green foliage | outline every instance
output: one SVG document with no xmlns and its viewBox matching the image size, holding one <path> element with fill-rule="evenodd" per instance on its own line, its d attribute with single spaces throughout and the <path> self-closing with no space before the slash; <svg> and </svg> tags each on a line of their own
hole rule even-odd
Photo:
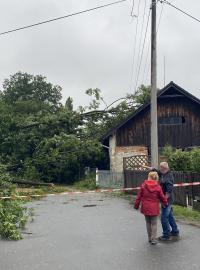
<svg viewBox="0 0 200 270">
<path fill-rule="evenodd" d="M 192 170 L 196 172 L 200 172 L 200 148 L 196 148 L 192 150 L 191 153 L 191 166 Z"/>
<path fill-rule="evenodd" d="M 84 179 L 75 183 L 74 186 L 76 189 L 83 190 L 95 190 L 97 188 L 96 183 L 95 176 L 92 174 L 89 175 Z"/>
<path fill-rule="evenodd" d="M 46 81 L 46 78 L 40 75 L 35 76 L 25 73 L 19 72 L 9 77 L 11 78 L 5 80 L 3 84 L 3 91 L 1 95 L 3 100 L 8 104 L 14 104 L 18 102 L 28 102 L 33 101 L 41 103 L 46 104 L 55 109 L 60 106 L 61 94 L 61 87 L 57 86 L 54 86 Z"/>
<path fill-rule="evenodd" d="M 2 202 L 0 202 L 0 233 L 1 237 L 13 240 L 18 240 L 22 239 L 22 234 L 21 236 L 20 228 L 24 228 L 26 223 L 27 223 L 28 217 L 28 216 L 29 215 L 25 214 L 26 210 L 26 208 L 22 206 L 22 203 L 18 200 L 5 200 Z"/>
<path fill-rule="evenodd" d="M 23 202 L 21 200 L 17 199 L 9 199 L 1 200 L 0 198 L 0 237 L 5 238 L 13 240 L 18 240 L 22 238 L 21 234 L 20 229 L 25 227 L 29 217 L 27 209 L 23 206 Z M 10 177 L 8 174 L 4 173 L 1 172 L 0 177 L 0 197 L 5 196 L 13 196 L 17 195 L 15 189 L 15 188 L 10 182 Z"/>
<path fill-rule="evenodd" d="M 200 150 L 199 148 L 195 148 L 190 151 L 186 151 L 178 150 L 173 151 L 172 147 L 168 146 L 167 145 L 164 149 L 162 154 L 166 157 L 169 163 L 171 169 L 177 171 L 187 171 L 200 172 Z"/>
<path fill-rule="evenodd" d="M 173 152 L 173 148 L 169 145 L 166 145 L 163 150 L 162 153 L 162 155 L 166 157 L 168 159 L 172 156 Z"/>
<path fill-rule="evenodd" d="M 191 157 L 189 152 L 184 152 L 180 150 L 176 150 L 170 157 L 169 160 L 169 164 L 171 169 L 177 171 L 190 171 L 191 169 Z"/>
<path fill-rule="evenodd" d="M 90 103 L 89 107 L 84 107 L 86 108 L 80 107 L 79 109 L 81 113 L 85 113 L 84 119 L 85 121 L 85 126 L 84 131 L 90 138 L 94 136 L 97 138 L 101 138 L 106 132 L 112 128 L 117 125 L 131 114 L 140 106 L 149 101 L 150 97 L 150 86 L 147 87 L 143 85 L 139 87 L 135 94 L 127 94 L 126 98 L 121 99 L 120 98 L 121 102 L 113 102 L 113 105 L 108 106 L 101 95 L 101 91 L 98 89 L 87 89 L 86 94 L 93 97 L 93 99 Z M 92 109 L 95 110 L 90 113 L 86 113 L 84 112 L 88 109 L 90 110 Z M 107 107 L 103 110 L 98 110 L 102 105 Z"/>
<path fill-rule="evenodd" d="M 200 221 L 200 213 L 199 211 L 191 210 L 193 209 L 188 209 L 188 208 L 175 205 L 173 208 L 175 216 L 180 219 L 182 219 L 188 221 L 193 221 L 198 223 L 199 225 Z"/>
<path fill-rule="evenodd" d="M 70 97 L 68 97 L 65 103 L 65 108 L 70 111 L 73 111 L 73 99 Z"/>
<path fill-rule="evenodd" d="M 89 89 L 85 91 L 87 92 L 85 92 L 87 95 L 92 97 L 93 95 L 94 99 L 90 102 L 90 104 L 88 108 L 88 109 L 92 110 L 90 109 L 98 109 L 101 103 L 102 100 L 104 104 L 105 103 L 103 97 L 101 95 L 101 90 L 97 88 L 95 89 Z"/>
<path fill-rule="evenodd" d="M 67 135 L 63 133 L 48 139 L 44 139 L 38 146 L 35 151 L 33 157 L 26 162 L 24 175 L 28 178 L 34 180 L 40 179 L 46 182 L 56 182 L 61 183 L 61 182 L 69 184 L 83 175 L 84 169 L 89 163 L 92 168 L 102 157 L 102 153 L 100 144 L 94 140 L 82 141 L 73 135 Z"/>
<path fill-rule="evenodd" d="M 84 107 L 80 107 L 78 111 L 73 109 L 73 99 L 69 96 L 64 107 L 60 104 L 61 98 L 61 87 L 53 85 L 46 80 L 46 78 L 40 75 L 35 76 L 27 73 L 18 72 L 4 81 L 3 90 L 0 94 L 0 162 L 4 164 L 10 173 L 15 177 L 22 178 L 28 180 L 64 183 L 70 183 L 82 177 L 84 171 L 84 167 L 94 167 L 105 168 L 108 164 L 108 151 L 102 148 L 98 141 L 107 130 L 116 125 L 131 113 L 147 99 L 149 89 L 142 85 L 135 95 L 127 95 L 126 99 L 116 105 L 108 106 L 102 97 L 100 89 L 89 89 L 85 92 L 91 99 L 89 105 Z M 99 108 L 103 106 L 106 107 L 105 111 Z"/>
<path fill-rule="evenodd" d="M 135 101 L 138 107 L 139 106 L 140 106 L 149 102 L 150 101 L 151 91 L 151 86 L 148 86 L 142 85 L 137 89 L 135 97 Z"/>
</svg>

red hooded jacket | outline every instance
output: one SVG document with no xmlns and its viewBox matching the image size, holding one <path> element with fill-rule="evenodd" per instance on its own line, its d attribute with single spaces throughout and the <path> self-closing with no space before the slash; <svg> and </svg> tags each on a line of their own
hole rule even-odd
<svg viewBox="0 0 200 270">
<path fill-rule="evenodd" d="M 138 194 L 136 200 L 134 208 L 137 209 L 139 208 L 140 203 L 142 203 L 141 208 L 141 213 L 142 213 L 147 216 L 157 216 L 160 214 L 160 210 L 159 203 L 162 202 L 164 206 L 167 206 L 168 204 L 167 199 L 164 194 L 163 195 L 162 189 L 158 182 L 154 180 L 145 180 L 141 187 L 141 189 Z"/>
</svg>

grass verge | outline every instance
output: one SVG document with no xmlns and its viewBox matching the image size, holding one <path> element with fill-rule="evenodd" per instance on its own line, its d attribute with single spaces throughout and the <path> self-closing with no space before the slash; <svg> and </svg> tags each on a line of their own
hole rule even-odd
<svg viewBox="0 0 200 270">
<path fill-rule="evenodd" d="M 73 191 L 73 188 L 68 186 L 60 185 L 56 185 L 52 187 L 46 187 L 28 188 L 17 188 L 18 195 L 25 196 L 38 195 L 45 196 L 47 194 L 55 193 L 59 193 Z"/>
<path fill-rule="evenodd" d="M 37 195 L 45 196 L 45 195 L 53 193 L 61 193 L 66 192 L 81 191 L 94 190 L 98 187 L 96 187 L 96 183 L 94 178 L 89 178 L 76 182 L 72 185 L 59 185 L 57 184 L 51 187 L 52 186 L 43 186 L 35 188 L 34 187 L 28 188 L 17 188 L 18 195 L 26 196 Z"/>
<path fill-rule="evenodd" d="M 72 187 L 78 190 L 83 191 L 90 190 L 94 190 L 98 187 L 96 187 L 96 183 L 95 179 L 91 177 L 92 178 L 89 178 L 76 182 L 75 183 Z"/>
<path fill-rule="evenodd" d="M 200 227 L 200 212 L 195 210 L 180 206 L 174 205 L 173 207 L 175 216 L 178 220 L 185 221 L 189 223 L 195 225 L 199 225 Z"/>
</svg>

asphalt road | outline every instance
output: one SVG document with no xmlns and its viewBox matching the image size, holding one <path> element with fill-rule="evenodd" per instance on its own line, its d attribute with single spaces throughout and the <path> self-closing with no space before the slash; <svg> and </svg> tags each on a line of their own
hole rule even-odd
<svg viewBox="0 0 200 270">
<path fill-rule="evenodd" d="M 178 242 L 165 244 L 160 244 L 156 246 L 150 246 L 147 242 L 144 219 L 142 215 L 134 210 L 127 201 L 119 198 L 112 198 L 99 194 L 93 195 L 86 195 L 55 197 L 48 198 L 32 203 L 35 208 L 36 215 L 34 222 L 30 223 L 28 227 L 28 231 L 32 232 L 31 236 L 26 234 L 24 240 L 16 242 L 12 241 L 4 241 L 0 240 L 0 270 L 99 270 L 195 270 L 200 269 L 200 229 L 186 225 L 181 225 L 182 240 Z M 90 204 L 98 206 L 90 207 L 82 207 Z"/>
</svg>

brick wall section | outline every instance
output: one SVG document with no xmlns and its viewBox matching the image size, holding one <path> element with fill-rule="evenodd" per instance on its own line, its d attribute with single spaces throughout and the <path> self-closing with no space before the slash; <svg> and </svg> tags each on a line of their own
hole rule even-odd
<svg viewBox="0 0 200 270">
<path fill-rule="evenodd" d="M 140 146 L 132 146 L 122 147 L 116 146 L 116 136 L 114 133 L 113 136 L 110 137 L 109 144 L 110 163 L 110 170 L 116 172 L 122 172 L 123 170 L 123 159 L 124 157 L 128 157 L 136 155 L 148 155 L 148 151 L 146 147 Z"/>
</svg>

